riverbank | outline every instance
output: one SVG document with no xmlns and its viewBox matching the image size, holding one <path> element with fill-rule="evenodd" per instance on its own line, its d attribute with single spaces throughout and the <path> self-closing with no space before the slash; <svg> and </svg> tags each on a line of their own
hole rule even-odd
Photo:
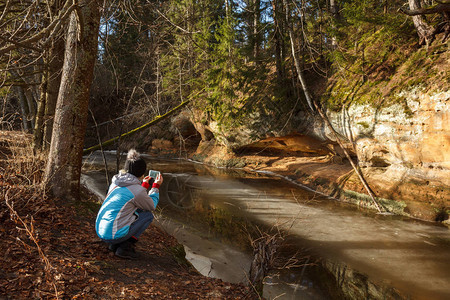
<svg viewBox="0 0 450 300">
<path fill-rule="evenodd" d="M 177 243 L 173 237 L 154 226 L 150 226 L 137 245 L 137 250 L 141 255 L 140 260 L 132 261 L 119 259 L 106 249 L 106 245 L 97 238 L 94 228 L 96 214 L 98 207 L 96 196 L 83 189 L 81 202 L 69 203 L 46 197 L 39 184 L 43 172 L 44 162 L 43 157 L 30 155 L 30 136 L 19 132 L 0 132 L 0 167 L 2 171 L 0 179 L 3 200 L 0 205 L 0 250 L 3 254 L 0 258 L 0 298 L 13 299 L 66 299 L 145 299 L 149 298 L 166 299 L 257 299 L 251 288 L 243 285 L 227 283 L 220 280 L 206 277 L 198 273 L 186 260 L 183 246 Z"/>
<path fill-rule="evenodd" d="M 275 142 L 256 143 L 252 147 L 240 149 L 234 152 L 216 144 L 213 140 L 209 142 L 201 142 L 197 148 L 189 150 L 189 156 L 194 160 L 220 167 L 231 167 L 264 172 L 272 172 L 319 192 L 341 201 L 352 203 L 362 208 L 377 209 L 348 161 L 340 155 L 332 155 L 324 151 L 324 143 L 309 137 L 301 136 L 277 137 Z M 419 180 L 403 180 L 404 170 L 393 170 L 382 167 L 366 167 L 361 169 L 369 185 L 377 197 L 377 202 L 383 211 L 427 221 L 438 222 L 450 226 L 449 214 L 450 206 L 450 190 L 444 188 L 429 181 Z M 176 149 L 152 147 L 148 151 L 154 155 L 176 156 Z M 385 182 L 389 177 L 392 182 Z"/>
<path fill-rule="evenodd" d="M 186 213 L 193 217 L 186 219 L 193 222 L 197 219 L 205 219 L 204 228 L 216 229 L 224 236 L 228 235 L 225 224 L 238 224 L 244 216 L 253 224 L 264 224 L 266 229 L 275 226 L 296 240 L 297 249 L 308 248 L 313 256 L 319 258 L 319 275 L 332 274 L 333 279 L 329 281 L 320 279 L 320 283 L 335 282 L 344 295 L 351 299 L 383 299 L 387 298 L 404 299 L 448 299 L 448 229 L 439 225 L 398 216 L 382 214 L 330 199 L 306 190 L 286 180 L 266 171 L 254 172 L 229 168 L 218 169 L 204 164 L 173 160 L 173 164 L 159 158 L 150 159 L 150 164 L 158 170 L 165 170 L 166 174 L 196 174 L 199 179 L 195 195 L 195 203 Z M 208 174 L 214 174 L 215 181 L 208 180 Z"/>
</svg>

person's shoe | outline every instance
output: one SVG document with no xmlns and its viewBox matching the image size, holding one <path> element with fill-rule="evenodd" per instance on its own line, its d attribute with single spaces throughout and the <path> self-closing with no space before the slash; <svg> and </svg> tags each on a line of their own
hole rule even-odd
<svg viewBox="0 0 450 300">
<path fill-rule="evenodd" d="M 139 257 L 132 245 L 133 244 L 128 241 L 124 241 L 126 242 L 121 243 L 115 252 L 115 255 L 121 258 L 130 259 L 136 259 Z"/>
<path fill-rule="evenodd" d="M 113 251 L 111 252 L 116 252 L 117 248 L 118 250 L 119 244 L 108 244 L 108 250 Z"/>
<path fill-rule="evenodd" d="M 127 241 L 131 242 L 132 244 L 136 244 L 138 241 L 139 240 L 135 237 L 133 236 L 131 236 Z"/>
</svg>

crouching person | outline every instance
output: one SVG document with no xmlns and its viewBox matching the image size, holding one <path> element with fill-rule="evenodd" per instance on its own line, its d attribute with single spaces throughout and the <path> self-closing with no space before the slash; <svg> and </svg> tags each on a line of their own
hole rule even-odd
<svg viewBox="0 0 450 300">
<path fill-rule="evenodd" d="M 146 173 L 146 163 L 133 148 L 128 153 L 124 169 L 114 176 L 106 197 L 98 213 L 96 221 L 96 231 L 98 236 L 108 244 L 108 248 L 115 253 L 116 256 L 128 259 L 136 259 L 138 256 L 134 249 L 134 245 L 140 236 L 150 224 L 154 217 L 152 213 L 155 209 L 159 200 L 159 188 L 163 181 L 161 174 L 159 173 L 154 180 L 151 190 L 147 193 L 149 186 L 150 176 L 143 177 Z"/>
</svg>

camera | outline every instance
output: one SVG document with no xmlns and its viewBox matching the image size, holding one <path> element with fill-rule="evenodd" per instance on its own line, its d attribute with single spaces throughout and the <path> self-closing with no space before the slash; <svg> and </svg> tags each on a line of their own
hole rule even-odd
<svg viewBox="0 0 450 300">
<path fill-rule="evenodd" d="M 156 179 L 156 178 L 160 173 L 159 171 L 151 170 L 149 172 L 149 176 L 154 179 Z"/>
</svg>

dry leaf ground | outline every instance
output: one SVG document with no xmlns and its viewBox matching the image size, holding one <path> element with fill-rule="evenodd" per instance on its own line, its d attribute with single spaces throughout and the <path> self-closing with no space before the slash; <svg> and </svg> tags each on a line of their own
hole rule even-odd
<svg viewBox="0 0 450 300">
<path fill-rule="evenodd" d="M 251 287 L 227 283 L 220 280 L 205 277 L 198 273 L 183 258 L 183 247 L 172 237 L 153 226 L 146 231 L 137 245 L 137 250 L 141 255 L 140 260 L 130 261 L 115 257 L 97 237 L 94 228 L 96 214 L 98 207 L 93 198 L 84 190 L 81 202 L 67 203 L 60 200 L 47 197 L 40 184 L 45 162 L 45 155 L 34 154 L 30 146 L 30 136 L 20 132 L 0 131 L 0 185 L 1 189 L 0 218 L 0 299 L 149 299 L 258 299 Z"/>
</svg>

